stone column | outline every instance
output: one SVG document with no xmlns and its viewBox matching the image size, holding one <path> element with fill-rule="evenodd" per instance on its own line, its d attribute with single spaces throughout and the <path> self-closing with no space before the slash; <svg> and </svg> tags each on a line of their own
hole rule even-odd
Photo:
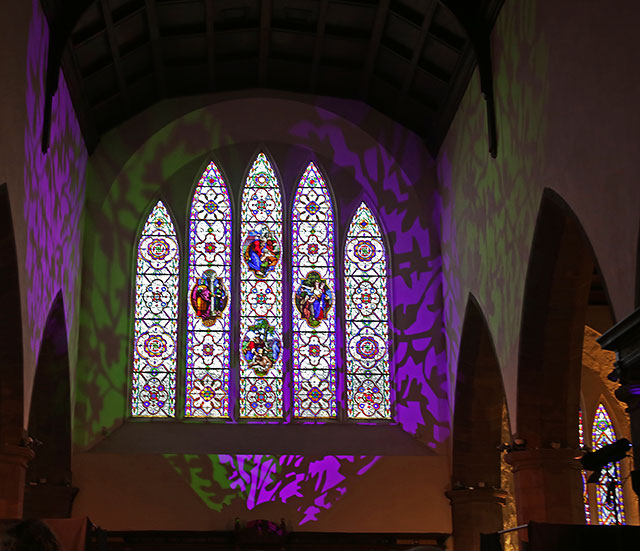
<svg viewBox="0 0 640 551">
<path fill-rule="evenodd" d="M 0 447 L 0 518 L 21 518 L 23 513 L 24 492 L 26 471 L 28 463 L 33 459 L 34 453 L 30 448 L 22 446 L 5 444 Z"/>
<path fill-rule="evenodd" d="M 640 309 L 638 309 L 603 334 L 598 341 L 602 348 L 616 352 L 615 368 L 609 376 L 610 380 L 619 382 L 621 386 L 615 391 L 616 397 L 628 405 L 627 412 L 630 418 L 631 437 L 634 450 L 640 450 Z M 632 486 L 635 493 L 640 497 L 640 451 L 634 451 L 634 469 L 631 473 Z"/>
<path fill-rule="evenodd" d="M 540 522 L 585 524 L 582 489 L 581 466 L 577 458 L 581 456 L 580 450 L 565 448 L 539 448 L 531 450 L 511 451 L 505 455 L 505 461 L 511 465 L 514 475 L 514 483 L 517 508 L 518 524 L 525 524 L 532 520 Z"/>
<path fill-rule="evenodd" d="M 480 551 L 480 533 L 490 533 L 499 531 L 503 528 L 502 509 L 505 504 L 507 493 L 500 489 L 481 487 L 451 490 L 445 494 L 450 499 L 452 507 L 452 518 L 454 545 L 456 550 L 467 551 Z"/>
</svg>

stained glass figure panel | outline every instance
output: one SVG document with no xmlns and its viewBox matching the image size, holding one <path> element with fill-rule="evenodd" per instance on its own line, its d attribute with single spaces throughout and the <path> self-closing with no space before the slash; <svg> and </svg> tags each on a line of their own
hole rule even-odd
<svg viewBox="0 0 640 551">
<path fill-rule="evenodd" d="M 248 418 L 280 418 L 283 414 L 282 316 L 282 203 L 279 185 L 273 169 L 265 154 L 260 152 L 250 170 L 243 190 L 241 207 L 240 294 L 240 416 Z"/>
<path fill-rule="evenodd" d="M 391 418 L 389 352 L 389 319 L 387 297 L 387 262 L 385 248 L 379 226 L 370 209 L 363 201 L 354 215 L 348 230 L 345 253 L 346 370 L 348 417 L 356 419 L 387 419 Z"/>
<path fill-rule="evenodd" d="M 624 505 L 620 477 L 619 466 L 617 462 L 608 464 L 603 470 L 596 491 L 599 523 L 604 525 L 625 524 Z M 608 444 L 614 443 L 617 438 L 610 417 L 603 404 L 599 404 L 597 408 L 592 429 L 592 447 L 594 451 L 599 449 Z"/>
<path fill-rule="evenodd" d="M 310 163 L 300 181 L 295 196 L 292 214 L 292 228 L 293 350 L 294 416 L 300 418 L 334 418 L 337 413 L 336 405 L 335 308 L 334 219 L 332 203 L 325 182 L 314 163 Z"/>
<path fill-rule="evenodd" d="M 138 243 L 136 277 L 133 365 L 131 412 L 133 416 L 146 417 L 171 417 L 175 415 L 178 287 L 179 252 L 175 229 L 168 212 L 162 202 L 158 201 L 147 219 Z"/>
<path fill-rule="evenodd" d="M 188 276 L 185 417 L 227 418 L 229 414 L 231 266 L 232 213 L 227 185 L 215 164 L 211 162 L 205 170 L 194 191 L 189 220 L 189 267 Z"/>
</svg>

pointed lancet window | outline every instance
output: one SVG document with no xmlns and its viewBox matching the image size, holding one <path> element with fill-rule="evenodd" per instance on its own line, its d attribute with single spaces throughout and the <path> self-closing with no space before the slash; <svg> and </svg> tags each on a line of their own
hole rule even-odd
<svg viewBox="0 0 640 551">
<path fill-rule="evenodd" d="M 204 172 L 195 189 L 191 206 L 189 229 L 189 248 L 186 370 L 185 417 L 225 418 L 229 416 L 231 255 L 232 225 L 231 206 L 227 186 L 216 165 L 212 161 Z"/>
<path fill-rule="evenodd" d="M 391 418 L 389 351 L 389 319 L 387 293 L 387 256 L 379 225 L 368 206 L 363 201 L 358 208 L 349 226 L 345 250 L 345 298 L 347 413 L 349 418 L 360 419 L 387 419 Z"/>
<path fill-rule="evenodd" d="M 136 278 L 134 336 L 131 412 L 133 416 L 150 417 L 171 417 L 175 415 L 176 384 L 176 364 L 179 250 L 174 226 L 165 205 L 159 200 L 147 219 L 138 243 Z"/>
<path fill-rule="evenodd" d="M 242 194 L 241 214 L 240 289 L 240 416 L 248 418 L 278 418 L 283 416 L 282 308 L 282 202 L 280 188 L 272 166 L 265 154 L 260 152 L 250 170 Z"/>
<path fill-rule="evenodd" d="M 596 490 L 597 505 L 599 524 L 606 525 L 625 524 L 624 505 L 623 500 L 619 467 L 618 463 L 609 463 L 602 471 Z M 601 402 L 597 408 L 592 429 L 592 447 L 595 452 L 604 446 L 615 442 L 617 438 L 610 416 Z"/>
<path fill-rule="evenodd" d="M 336 412 L 335 288 L 334 243 L 334 217 L 332 203 L 325 183 L 316 166 L 310 163 L 300 181 L 295 196 L 292 214 L 292 277 L 293 299 L 293 382 L 294 416 L 300 418 L 335 418 Z"/>
</svg>

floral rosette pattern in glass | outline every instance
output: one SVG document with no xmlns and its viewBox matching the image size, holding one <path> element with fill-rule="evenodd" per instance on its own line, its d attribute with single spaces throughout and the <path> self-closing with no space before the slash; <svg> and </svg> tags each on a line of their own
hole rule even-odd
<svg viewBox="0 0 640 551">
<path fill-rule="evenodd" d="M 251 168 L 242 195 L 241 249 L 240 254 L 241 275 L 240 356 L 240 416 L 248 418 L 278 418 L 283 416 L 282 381 L 283 377 L 282 356 L 282 275 L 281 254 L 282 232 L 282 205 L 280 188 L 273 169 L 265 154 L 260 152 Z"/>
<path fill-rule="evenodd" d="M 175 415 L 176 384 L 176 352 L 177 330 L 179 252 L 174 226 L 163 203 L 159 200 L 147 219 L 138 243 L 136 278 L 133 364 L 131 411 L 133 416 L 148 417 L 171 417 Z"/>
<path fill-rule="evenodd" d="M 387 263 L 385 250 L 380 229 L 371 211 L 363 201 L 358 208 L 349 226 L 345 250 L 345 281 L 347 409 L 348 417 L 358 419 L 387 419 L 391 418 L 390 397 L 389 344 L 389 320 L 387 296 Z"/>
<path fill-rule="evenodd" d="M 604 467 L 596 488 L 596 494 L 599 524 L 606 525 L 625 524 L 624 505 L 619 468 L 618 463 L 614 462 Z M 613 443 L 617 440 L 615 431 L 609 415 L 602 403 L 597 408 L 592 429 L 592 447 L 594 451 Z"/>
<path fill-rule="evenodd" d="M 334 220 L 332 203 L 324 181 L 315 165 L 310 163 L 299 183 L 294 200 L 292 216 L 292 273 L 293 295 L 293 348 L 294 416 L 298 418 L 334 418 L 336 413 L 335 307 Z"/>
<path fill-rule="evenodd" d="M 227 418 L 229 414 L 230 340 L 231 239 L 232 219 L 230 201 L 227 186 L 216 165 L 211 161 L 195 188 L 191 207 L 189 235 L 189 263 L 188 284 L 185 417 Z"/>
</svg>

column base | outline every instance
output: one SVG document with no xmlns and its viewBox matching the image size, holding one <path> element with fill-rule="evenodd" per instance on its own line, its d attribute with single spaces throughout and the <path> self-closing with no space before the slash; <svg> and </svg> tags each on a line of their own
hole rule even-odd
<svg viewBox="0 0 640 551">
<path fill-rule="evenodd" d="M 12 518 L 17 519 L 22 518 L 23 510 L 25 477 L 28 464 L 33 458 L 35 454 L 30 448 L 22 446 L 5 444 L 0 447 L 0 518 Z"/>
</svg>

